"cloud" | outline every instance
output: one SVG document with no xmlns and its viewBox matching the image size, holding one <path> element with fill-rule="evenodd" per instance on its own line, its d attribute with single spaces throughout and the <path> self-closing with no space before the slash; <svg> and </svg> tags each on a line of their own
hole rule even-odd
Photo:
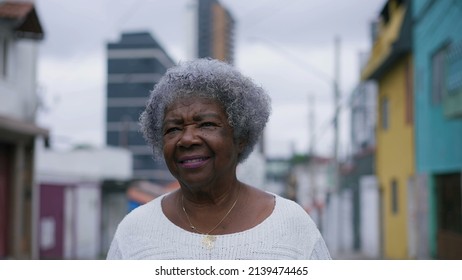
<svg viewBox="0 0 462 280">
<path fill-rule="evenodd" d="M 40 109 L 38 119 L 40 124 L 51 129 L 52 138 L 56 137 L 55 141 L 64 141 L 64 144 L 89 143 L 100 146 L 103 142 L 104 117 L 105 99 L 105 82 L 106 78 L 105 67 L 105 62 L 103 53 L 99 51 L 95 51 L 81 56 L 66 60 L 60 59 L 60 56 L 43 58 L 39 64 L 39 75 L 38 79 L 42 89 L 41 93 L 45 108 Z"/>
</svg>

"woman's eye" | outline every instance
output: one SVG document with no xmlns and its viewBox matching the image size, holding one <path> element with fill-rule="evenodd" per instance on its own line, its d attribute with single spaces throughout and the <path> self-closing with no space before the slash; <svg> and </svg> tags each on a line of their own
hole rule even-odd
<svg viewBox="0 0 462 280">
<path fill-rule="evenodd" d="M 164 134 L 168 134 L 173 132 L 181 130 L 177 127 L 170 127 L 172 128 L 167 128 L 164 133 Z"/>
<path fill-rule="evenodd" d="M 200 126 L 203 127 L 212 127 L 216 126 L 216 124 L 212 122 L 204 122 L 203 124 L 202 122 Z"/>
</svg>

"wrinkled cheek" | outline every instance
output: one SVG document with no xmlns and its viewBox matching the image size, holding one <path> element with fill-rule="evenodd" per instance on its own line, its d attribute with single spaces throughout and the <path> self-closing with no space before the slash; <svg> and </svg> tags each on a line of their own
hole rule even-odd
<svg viewBox="0 0 462 280">
<path fill-rule="evenodd" d="M 171 162 L 166 162 L 167 167 L 169 171 L 172 175 L 173 177 L 178 178 L 179 174 L 179 172 L 176 166 Z"/>
<path fill-rule="evenodd" d="M 171 147 L 167 146 L 169 145 L 164 145 L 162 150 L 163 154 L 164 160 L 169 170 L 172 174 L 175 172 L 175 167 L 173 159 L 173 151 L 171 151 Z"/>
</svg>

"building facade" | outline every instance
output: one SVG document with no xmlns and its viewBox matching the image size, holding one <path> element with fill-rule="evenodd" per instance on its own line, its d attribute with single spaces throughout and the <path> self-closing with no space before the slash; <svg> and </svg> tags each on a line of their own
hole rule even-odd
<svg viewBox="0 0 462 280">
<path fill-rule="evenodd" d="M 409 194 L 415 181 L 414 129 L 413 100 L 413 69 L 411 15 L 411 2 L 403 0 L 388 0 L 385 4 L 380 14 L 377 33 L 370 58 L 362 73 L 362 78 L 376 80 L 378 88 L 378 95 L 377 110 L 378 114 L 376 134 L 377 139 L 376 160 L 376 173 L 381 195 L 380 204 L 381 228 L 383 257 L 388 259 L 405 259 L 412 258 L 414 249 L 410 241 L 415 240 L 408 228 L 410 221 L 409 200 L 414 199 Z"/>
<path fill-rule="evenodd" d="M 462 259 L 462 214 L 461 210 L 462 152 L 462 30 L 462 1 L 438 1 L 424 0 L 413 2 L 414 40 L 414 59 L 415 69 L 414 73 L 416 132 L 416 166 L 419 177 L 420 187 L 425 190 L 423 197 L 427 199 L 427 210 L 430 218 L 428 222 L 429 236 L 418 243 L 428 244 L 431 257 L 441 259 Z"/>
<path fill-rule="evenodd" d="M 376 248 L 380 247 L 378 244 L 377 228 L 371 228 L 367 231 L 361 230 L 379 222 L 379 216 L 377 212 L 372 210 L 377 208 L 378 203 L 377 199 L 371 199 L 365 200 L 364 197 L 378 197 L 378 189 L 375 183 L 375 174 L 376 124 L 377 112 L 376 108 L 377 96 L 377 87 L 375 81 L 361 81 L 355 88 L 352 93 L 349 101 L 350 105 L 350 130 L 351 152 L 346 163 L 342 169 L 341 176 L 341 187 L 343 191 L 350 191 L 351 197 L 353 240 L 352 248 L 357 251 L 361 251 L 365 255 L 371 258 L 378 258 L 379 254 Z M 362 69 L 367 61 L 369 53 L 361 53 L 359 57 L 361 68 Z M 367 187 L 362 184 L 365 180 Z M 366 203 L 371 204 L 363 207 Z"/>
<path fill-rule="evenodd" d="M 192 23 L 191 25 L 192 29 L 189 33 L 193 36 L 189 37 L 190 43 L 190 58 L 207 57 L 218 59 L 233 64 L 234 60 L 234 34 L 235 22 L 229 10 L 216 0 L 190 0 L 188 8 L 189 18 Z"/>
<path fill-rule="evenodd" d="M 131 151 L 133 155 L 133 175 L 135 179 L 149 180 L 163 185 L 174 180 L 164 163 L 153 158 L 151 150 L 143 138 L 139 130 L 138 120 L 141 113 L 144 109 L 148 97 L 155 84 L 165 72 L 169 68 L 173 66 L 174 62 L 154 38 L 147 32 L 139 33 L 123 33 L 120 41 L 107 44 L 107 92 L 106 129 L 106 145 L 124 147 Z"/>
<path fill-rule="evenodd" d="M 93 260 L 105 257 L 117 226 L 128 211 L 128 204 L 125 193 L 117 193 L 123 184 L 131 180 L 132 176 L 132 154 L 124 148 L 105 147 L 103 148 L 82 148 L 69 151 L 55 151 L 38 149 L 36 188 L 39 195 L 38 206 L 35 210 L 37 222 L 37 239 L 35 259 L 88 259 Z"/>
<path fill-rule="evenodd" d="M 27 259 L 32 258 L 34 238 L 33 206 L 36 198 L 36 193 L 33 187 L 36 139 L 41 138 L 48 138 L 49 131 L 36 125 L 36 112 L 39 102 L 36 89 L 37 81 L 37 61 L 38 45 L 44 34 L 38 15 L 33 4 L 28 2 L 16 2 L 0 1 L 0 259 L 10 258 L 17 259 Z"/>
<path fill-rule="evenodd" d="M 376 138 L 375 131 L 377 123 L 377 112 L 376 108 L 377 98 L 377 84 L 373 81 L 361 81 L 355 88 L 352 93 L 349 101 L 350 109 L 350 135 L 352 154 L 360 153 L 364 150 L 376 146 Z M 362 53 L 359 58 L 361 66 L 366 62 L 364 61 L 369 57 L 369 53 Z"/>
</svg>

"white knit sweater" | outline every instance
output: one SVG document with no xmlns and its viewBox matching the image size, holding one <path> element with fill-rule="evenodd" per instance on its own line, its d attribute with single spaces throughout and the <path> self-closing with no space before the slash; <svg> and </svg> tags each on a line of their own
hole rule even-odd
<svg viewBox="0 0 462 280">
<path fill-rule="evenodd" d="M 118 227 L 106 259 L 148 259 L 159 260 L 188 259 L 196 260 L 203 259 L 215 259 L 219 260 L 232 259 L 276 260 L 281 259 L 331 259 L 330 255 L 323 239 L 315 224 L 306 212 L 295 202 L 276 196 L 276 203 L 272 214 L 261 223 L 253 228 L 245 231 L 231 234 L 217 235 L 212 248 L 207 248 L 203 243 L 204 235 L 189 232 L 173 224 L 164 214 L 161 207 L 162 196 L 136 209 L 124 218 Z"/>
</svg>

